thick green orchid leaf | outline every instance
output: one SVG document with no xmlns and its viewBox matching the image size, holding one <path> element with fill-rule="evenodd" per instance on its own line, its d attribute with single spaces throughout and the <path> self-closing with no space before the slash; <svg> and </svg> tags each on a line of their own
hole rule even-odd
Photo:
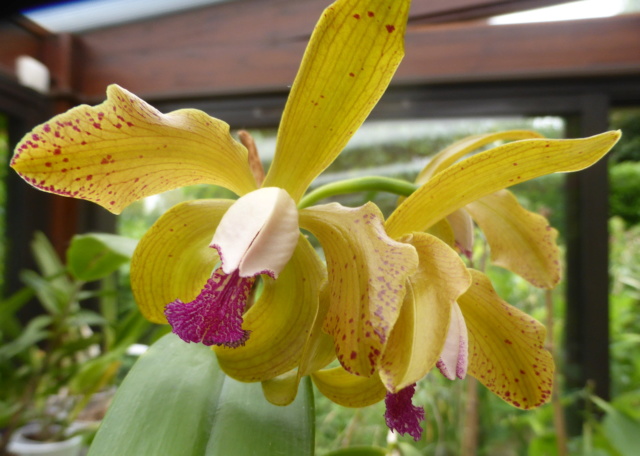
<svg viewBox="0 0 640 456">
<path fill-rule="evenodd" d="M 467 205 L 467 210 L 482 230 L 490 247 L 492 263 L 510 270 L 524 278 L 536 287 L 550 289 L 557 285 L 561 277 L 560 254 L 556 241 L 558 233 L 543 216 L 526 210 L 520 205 L 514 195 L 505 189 L 479 199 Z"/>
<path fill-rule="evenodd" d="M 454 211 L 477 199 L 502 189 L 542 175 L 558 172 L 568 172 L 581 170 L 593 164 L 608 152 L 619 139 L 621 132 L 614 131 L 583 139 L 559 140 L 536 139 L 516 141 L 488 150 L 456 163 L 435 175 L 404 201 L 392 214 L 387 221 L 386 228 L 390 236 L 396 238 L 408 233 L 425 230 Z"/>
<path fill-rule="evenodd" d="M 265 286 L 259 299 L 244 315 L 243 329 L 250 331 L 250 336 L 244 345 L 235 348 L 215 347 L 221 368 L 229 375 L 238 380 L 249 382 L 264 381 L 285 373 L 299 365 L 304 351 L 312 334 L 312 328 L 319 310 L 319 292 L 326 282 L 326 273 L 324 265 L 313 248 L 304 236 L 300 235 L 296 249 L 291 259 L 275 281 L 263 275 Z"/>
<path fill-rule="evenodd" d="M 248 384 L 226 378 L 213 427 L 204 456 L 253 455 L 283 456 L 288 455 L 313 455 L 315 448 L 315 413 L 313 399 L 313 392 L 310 379 L 304 379 L 296 400 L 284 408 L 269 403 L 264 399 L 259 383 Z"/>
<path fill-rule="evenodd" d="M 89 451 L 89 456 L 138 455 L 224 456 L 233 454 L 298 455 L 313 455 L 314 425 L 312 393 L 307 385 L 293 404 L 284 409 L 270 404 L 263 398 L 258 384 L 241 384 L 225 376 L 217 365 L 215 357 L 211 350 L 202 345 L 186 344 L 173 334 L 169 334 L 150 347 L 149 351 L 139 359 L 121 385 Z"/>
<path fill-rule="evenodd" d="M 67 265 L 70 273 L 77 279 L 85 281 L 93 281 L 101 279 L 116 271 L 122 265 L 129 261 L 133 254 L 138 242 L 137 240 L 106 233 L 92 233 L 74 236 L 67 252 Z"/>
<path fill-rule="evenodd" d="M 461 294 L 465 292 L 470 284 L 470 277 L 466 267 L 457 254 L 442 241 L 428 234 L 422 233 L 416 233 L 402 240 L 414 246 L 419 256 L 419 268 L 409 280 L 409 284 L 400 315 L 393 329 L 380 365 L 380 377 L 388 390 L 394 393 L 416 382 L 427 374 L 439 359 L 447 335 L 451 306 Z"/>
<path fill-rule="evenodd" d="M 246 149 L 229 135 L 229 125 L 198 110 L 185 109 L 163 114 L 126 90 L 112 84 L 107 90 L 107 100 L 98 106 L 81 105 L 55 117 L 48 122 L 37 127 L 24 137 L 17 147 L 11 165 L 27 182 L 41 190 L 66 196 L 92 201 L 117 214 L 130 203 L 145 197 L 188 185 L 203 183 L 225 186 L 239 195 L 256 189 L 256 185 L 248 165 Z"/>
<path fill-rule="evenodd" d="M 469 269 L 472 275 L 472 284 L 468 291 L 458 299 L 469 333 L 469 359 L 468 372 L 494 393 L 506 401 L 519 408 L 527 409 L 539 406 L 550 400 L 553 383 L 554 362 L 550 353 L 544 348 L 546 331 L 543 325 L 525 313 L 503 301 L 494 290 L 487 276 L 478 271 Z"/>
<path fill-rule="evenodd" d="M 536 132 L 527 130 L 512 130 L 471 136 L 462 139 L 452 144 L 436 154 L 417 176 L 415 183 L 421 185 L 428 181 L 432 176 L 445 169 L 466 155 L 482 147 L 497 141 L 512 141 L 526 139 L 542 138 L 543 136 Z"/>
<path fill-rule="evenodd" d="M 166 305 L 177 299 L 187 302 L 192 301 L 198 294 L 213 271 L 219 259 L 216 250 L 209 247 L 213 235 L 222 216 L 233 202 L 232 200 L 197 200 L 178 204 L 162 215 L 146 233 L 140 241 L 131 262 L 131 284 L 134 297 L 142 314 L 153 323 L 168 324 L 163 311 Z"/>
<path fill-rule="evenodd" d="M 385 398 L 387 391 L 378 375 L 373 375 L 367 378 L 350 374 L 341 366 L 333 368 L 317 371 L 311 375 L 313 382 L 321 393 L 326 397 L 335 403 L 343 406 L 356 408 L 365 407 L 376 403 Z"/>
<path fill-rule="evenodd" d="M 374 374 L 392 328 L 398 318 L 405 291 L 406 279 L 417 269 L 418 255 L 411 245 L 395 241 L 387 236 L 383 227 L 383 219 L 379 209 L 372 202 L 358 208 L 347 208 L 335 203 L 302 210 L 300 214 L 301 227 L 307 229 L 317 237 L 325 252 L 329 277 L 329 309 L 323 329 L 334 338 L 337 356 L 343 366 L 350 372 L 367 377 Z"/>
<path fill-rule="evenodd" d="M 263 185 L 284 187 L 296 201 L 300 199 L 311 182 L 334 160 L 366 118 L 386 89 L 404 53 L 403 40 L 410 0 L 339 0 L 325 10 L 313 33 L 291 91 L 278 134 L 275 158 Z"/>
</svg>

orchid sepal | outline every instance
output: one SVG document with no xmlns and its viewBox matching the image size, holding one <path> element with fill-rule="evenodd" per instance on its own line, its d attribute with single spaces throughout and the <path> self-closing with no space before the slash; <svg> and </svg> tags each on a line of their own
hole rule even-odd
<svg viewBox="0 0 640 456">
<path fill-rule="evenodd" d="M 74 108 L 33 129 L 17 146 L 10 164 L 18 174 L 38 189 L 57 194 L 92 201 L 117 214 L 132 202 L 148 196 L 184 186 L 203 183 L 223 186 L 240 195 L 254 190 L 256 185 L 248 165 L 246 149 L 231 137 L 228 124 L 195 109 L 185 109 L 163 114 L 136 96 L 115 84 L 107 88 L 107 101 L 93 107 L 82 105 Z"/>
</svg>

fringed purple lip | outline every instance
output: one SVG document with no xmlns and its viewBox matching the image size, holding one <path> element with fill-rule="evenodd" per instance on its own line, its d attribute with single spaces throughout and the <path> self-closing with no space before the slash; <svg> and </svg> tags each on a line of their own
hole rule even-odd
<svg viewBox="0 0 640 456">
<path fill-rule="evenodd" d="M 415 392 L 416 383 L 408 386 L 396 393 L 387 393 L 385 400 L 386 409 L 385 416 L 385 420 L 387 425 L 390 429 L 403 435 L 408 434 L 412 436 L 416 442 L 421 439 L 422 432 L 422 427 L 420 423 L 425 419 L 425 413 L 423 407 L 413 406 L 412 399 Z"/>
<path fill-rule="evenodd" d="M 169 304 L 165 308 L 165 314 L 169 323 L 173 327 L 173 332 L 186 342 L 202 343 L 207 346 L 214 345 L 223 345 L 231 348 L 244 345 L 249 336 L 250 331 L 242 329 L 243 315 L 256 277 L 241 277 L 238 270 L 226 275 L 219 267 L 207 282 L 202 290 L 195 300 L 185 303 L 178 299 Z"/>
</svg>

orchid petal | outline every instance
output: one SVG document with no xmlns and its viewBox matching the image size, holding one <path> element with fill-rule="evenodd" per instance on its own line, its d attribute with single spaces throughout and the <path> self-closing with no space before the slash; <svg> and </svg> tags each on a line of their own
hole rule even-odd
<svg viewBox="0 0 640 456">
<path fill-rule="evenodd" d="M 211 237 L 223 215 L 233 202 L 232 200 L 198 200 L 178 204 L 161 216 L 145 234 L 139 243 L 134 253 L 131 264 L 131 284 L 134 297 L 142 314 L 153 323 L 167 324 L 164 312 L 166 305 L 177 299 L 187 302 L 193 301 L 199 294 L 203 286 L 210 277 L 219 258 L 216 250 L 209 247 Z"/>
<path fill-rule="evenodd" d="M 309 337 L 306 342 L 299 364 L 297 368 L 277 377 L 263 381 L 262 385 L 264 394 L 268 401 L 276 405 L 285 406 L 295 400 L 301 378 L 325 367 L 335 359 L 335 353 L 333 339 L 321 330 L 329 307 L 328 287 L 324 286 L 320 298 L 320 303 Z"/>
<path fill-rule="evenodd" d="M 419 267 L 408 281 L 407 291 L 400 315 L 393 329 L 380 364 L 380 376 L 388 391 L 396 392 L 414 383 L 426 375 L 439 359 L 447 334 L 451 309 L 457 299 L 470 286 L 470 276 L 465 265 L 456 253 L 442 241 L 428 234 L 422 233 L 416 233 L 401 240 L 414 246 L 419 256 Z"/>
<path fill-rule="evenodd" d="M 405 0 L 339 0 L 325 10 L 312 35 L 285 109 L 278 135 L 275 156 L 264 185 L 284 187 L 296 201 L 300 199 L 311 182 L 334 160 L 366 118 L 386 89 L 404 53 L 403 39 L 410 2 Z"/>
<path fill-rule="evenodd" d="M 228 275 L 239 268 L 241 277 L 252 277 L 259 274 L 267 274 L 275 279 L 289 260 L 298 243 L 299 234 L 297 209 L 295 203 L 284 190 L 272 187 L 256 190 L 241 197 L 231 206 L 222 219 L 211 242 L 211 247 L 216 248 L 220 255 L 224 272 Z"/>
<path fill-rule="evenodd" d="M 446 218 L 437 222 L 426 230 L 427 233 L 432 235 L 436 237 L 444 242 L 451 247 L 455 247 L 455 236 L 454 231 L 451 225 Z"/>
<path fill-rule="evenodd" d="M 221 269 L 217 269 L 213 275 L 206 283 L 202 291 L 194 301 L 185 303 L 178 299 L 168 304 L 165 309 L 165 315 L 174 332 L 183 340 L 187 342 L 202 343 L 207 346 L 214 345 L 224 345 L 230 347 L 236 347 L 245 344 L 250 332 L 242 329 L 242 316 L 246 308 L 255 281 L 254 277 L 244 278 L 240 277 L 238 271 L 227 276 Z"/>
<path fill-rule="evenodd" d="M 503 140 L 510 141 L 526 139 L 542 138 L 543 136 L 536 132 L 527 130 L 512 130 L 471 136 L 464 138 L 452 144 L 436 154 L 419 174 L 415 181 L 416 184 L 423 184 L 436 174 L 441 171 L 450 166 L 464 156 L 482 147 L 497 141 Z"/>
<path fill-rule="evenodd" d="M 438 368 L 443 375 L 450 380 L 460 379 L 464 379 L 466 375 L 468 367 L 468 333 L 464 318 L 458 304 L 454 303 L 452 307 L 451 315 L 451 319 L 444 346 L 437 364 Z"/>
<path fill-rule="evenodd" d="M 509 186 L 549 173 L 578 171 L 593 164 L 609 151 L 621 136 L 616 130 L 584 139 L 560 140 L 535 139 L 512 142 L 472 156 L 445 169 L 430 179 L 400 205 L 387 220 L 386 229 L 390 236 L 395 238 L 414 231 L 423 231 L 447 215 L 473 201 Z"/>
<path fill-rule="evenodd" d="M 335 368 L 317 371 L 311 375 L 313 382 L 321 393 L 330 400 L 337 404 L 347 407 L 357 408 L 364 407 L 374 404 L 382 400 L 386 396 L 387 392 L 378 375 L 373 375 L 367 378 L 350 374 L 342 367 L 340 366 Z"/>
<path fill-rule="evenodd" d="M 500 299 L 486 276 L 478 271 L 471 270 L 473 282 L 469 289 L 458 301 L 469 331 L 469 365 L 468 372 L 494 393 L 516 407 L 526 409 L 539 406 L 550 400 L 553 380 L 554 363 L 551 355 L 544 347 L 546 330 L 543 325 L 531 317 Z"/>
<path fill-rule="evenodd" d="M 558 232 L 550 226 L 546 218 L 538 214 L 525 210 L 518 202 L 514 195 L 507 190 L 503 190 L 484 197 L 466 206 L 466 208 L 482 230 L 490 247 L 492 263 L 510 270 L 523 277 L 536 287 L 550 289 L 557 285 L 561 277 L 560 252 L 556 242 Z"/>
<path fill-rule="evenodd" d="M 229 135 L 229 125 L 198 110 L 186 109 L 163 114 L 126 90 L 112 84 L 107 90 L 107 100 L 98 106 L 78 106 L 37 127 L 18 144 L 11 165 L 27 182 L 41 190 L 66 196 L 92 201 L 117 214 L 133 201 L 172 189 L 194 184 L 205 183 L 223 186 L 241 195 L 255 189 L 256 185 L 248 165 L 246 149 Z"/>
<path fill-rule="evenodd" d="M 472 258 L 474 239 L 474 227 L 473 220 L 467 211 L 463 209 L 459 209 L 449 214 L 446 218 L 450 225 L 454 233 L 456 248 L 464 255 L 468 258 Z"/>
<path fill-rule="evenodd" d="M 265 285 L 260 298 L 245 314 L 243 328 L 252 332 L 244 346 L 231 349 L 220 347 L 214 347 L 221 368 L 230 376 L 241 381 L 248 382 L 263 381 L 284 374 L 299 365 L 318 312 L 320 289 L 326 282 L 326 272 L 323 263 L 305 237 L 300 235 L 297 247 L 291 259 L 276 280 L 263 276 Z"/>
<path fill-rule="evenodd" d="M 325 253 L 329 278 L 330 307 L 323 329 L 334 338 L 338 359 L 349 372 L 367 377 L 374 373 L 391 331 L 399 315 L 407 278 L 416 270 L 418 257 L 413 246 L 395 241 L 387 236 L 383 227 L 383 218 L 378 208 L 372 203 L 353 209 L 333 203 L 302 210 L 300 214 L 301 227 L 307 229 L 319 239 Z"/>
</svg>

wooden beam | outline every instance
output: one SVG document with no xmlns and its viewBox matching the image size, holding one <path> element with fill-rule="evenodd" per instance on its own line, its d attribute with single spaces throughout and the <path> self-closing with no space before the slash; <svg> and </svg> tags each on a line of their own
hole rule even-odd
<svg viewBox="0 0 640 456">
<path fill-rule="evenodd" d="M 146 98 L 155 99 L 190 96 L 254 94 L 286 91 L 293 81 L 311 30 L 326 1 L 313 0 L 297 2 L 246 0 L 125 25 L 83 33 L 79 37 L 82 53 L 78 89 L 90 101 L 103 99 L 107 84 L 117 83 Z M 450 25 L 410 25 L 406 40 L 406 56 L 392 84 L 429 84 L 451 82 L 496 81 L 559 77 L 616 76 L 640 72 L 640 15 L 627 15 L 618 17 L 553 23 L 492 26 L 476 23 L 465 23 Z M 423 1 L 417 1 L 414 9 L 422 14 Z"/>
<path fill-rule="evenodd" d="M 15 62 L 17 57 L 21 55 L 27 55 L 42 61 L 43 55 L 43 44 L 47 36 L 52 34 L 23 16 L 10 19 L 0 19 L 0 63 L 0 74 L 10 78 L 15 78 Z"/>
</svg>

